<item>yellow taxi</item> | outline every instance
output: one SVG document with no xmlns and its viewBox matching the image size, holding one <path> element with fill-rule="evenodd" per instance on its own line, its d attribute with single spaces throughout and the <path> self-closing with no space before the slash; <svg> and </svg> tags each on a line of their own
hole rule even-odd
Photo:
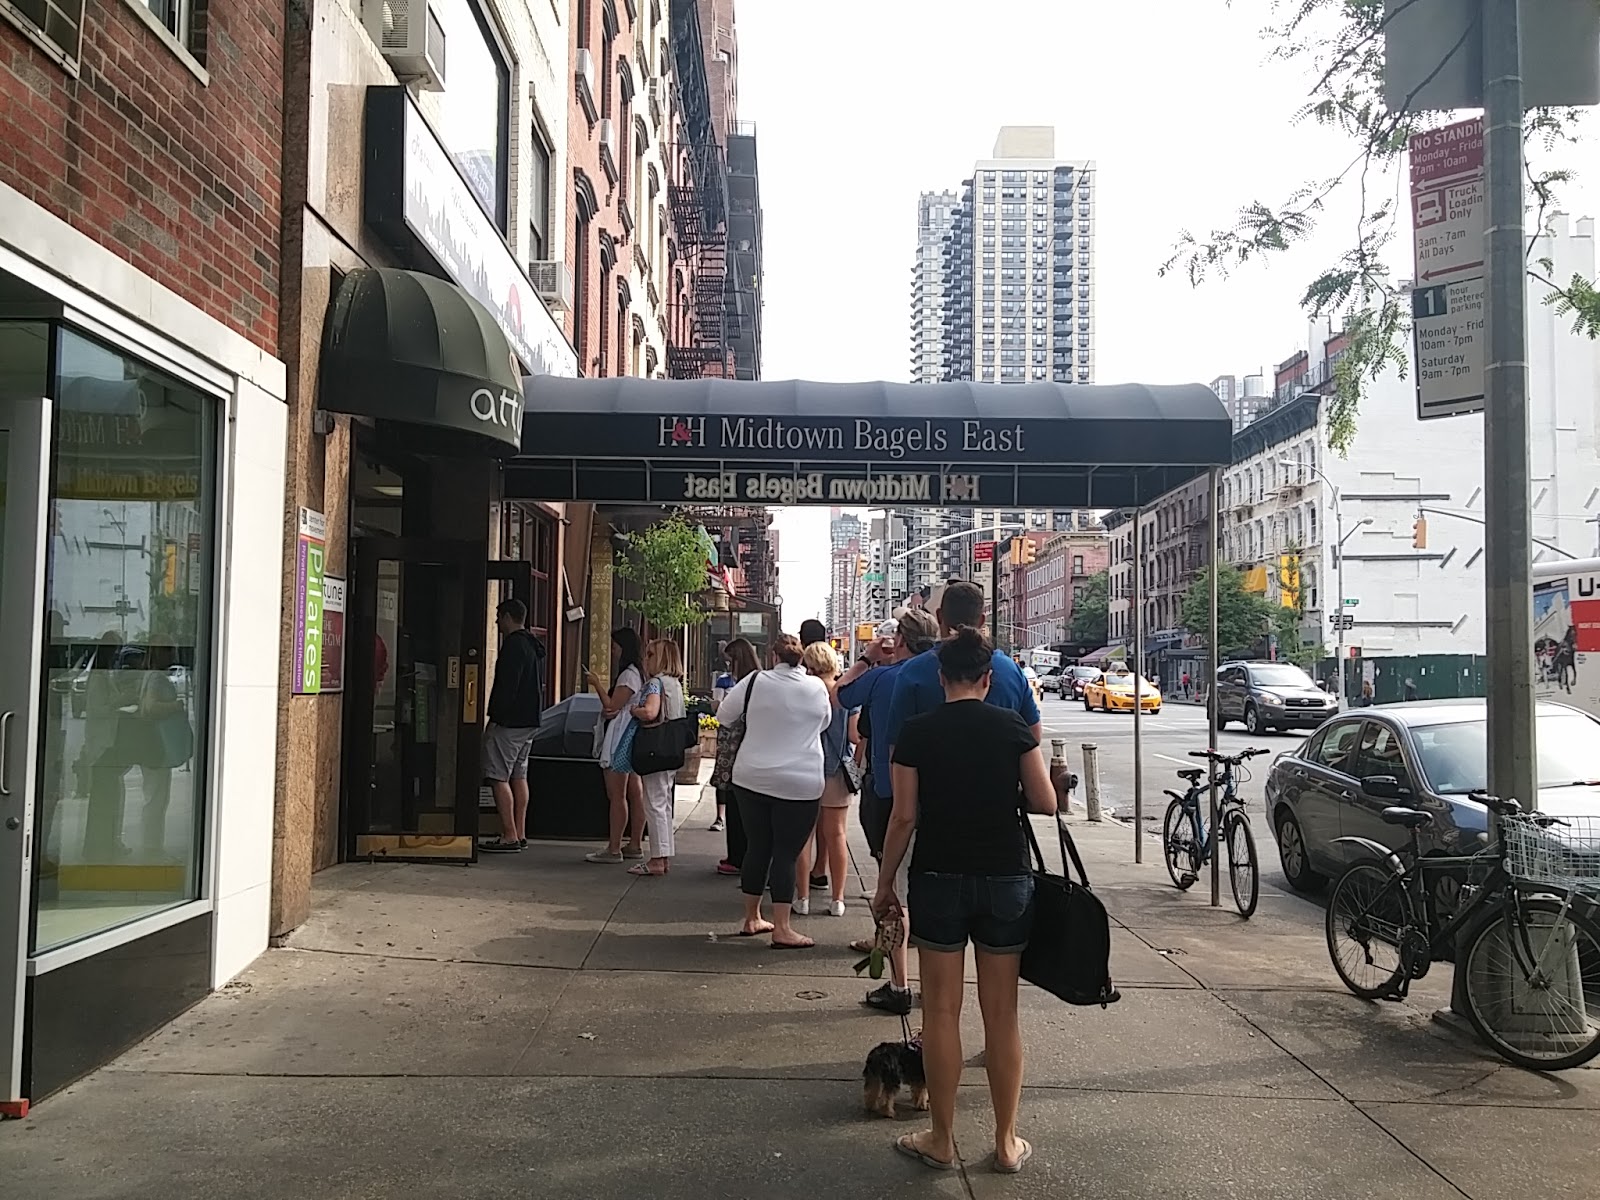
<svg viewBox="0 0 1600 1200">
<path fill-rule="evenodd" d="M 1121 711 L 1132 712 L 1134 705 L 1134 676 L 1130 671 L 1112 669 L 1100 678 L 1089 681 L 1082 692 L 1085 711 L 1092 711 L 1097 708 L 1104 712 Z M 1163 701 L 1159 689 L 1149 679 L 1142 679 L 1139 684 L 1139 703 L 1144 712 L 1159 713 Z"/>
</svg>

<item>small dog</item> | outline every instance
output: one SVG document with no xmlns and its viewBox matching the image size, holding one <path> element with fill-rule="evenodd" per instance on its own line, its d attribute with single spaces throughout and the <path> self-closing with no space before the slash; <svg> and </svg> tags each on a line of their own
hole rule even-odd
<svg viewBox="0 0 1600 1200">
<path fill-rule="evenodd" d="M 867 1057 L 864 1070 L 864 1103 L 866 1111 L 890 1118 L 894 1118 L 896 1099 L 901 1086 L 908 1088 L 913 1107 L 924 1112 L 929 1108 L 919 1029 L 909 1042 L 884 1042 L 875 1047 Z"/>
</svg>

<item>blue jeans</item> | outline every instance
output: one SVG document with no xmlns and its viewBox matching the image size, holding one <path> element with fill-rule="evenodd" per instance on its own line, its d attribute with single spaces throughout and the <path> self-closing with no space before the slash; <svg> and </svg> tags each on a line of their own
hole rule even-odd
<svg viewBox="0 0 1600 1200">
<path fill-rule="evenodd" d="M 992 876 L 921 872 L 909 876 L 908 903 L 912 943 L 922 949 L 938 952 L 962 952 L 969 939 L 978 948 L 992 954 L 1021 954 L 1028 944 L 1033 916 L 1034 881 L 1031 874 Z"/>
</svg>

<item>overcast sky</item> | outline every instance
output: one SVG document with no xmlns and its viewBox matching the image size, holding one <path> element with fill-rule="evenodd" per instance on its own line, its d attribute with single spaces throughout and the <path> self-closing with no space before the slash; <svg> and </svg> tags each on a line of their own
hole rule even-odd
<svg viewBox="0 0 1600 1200">
<path fill-rule="evenodd" d="M 910 278 L 919 192 L 958 188 L 1005 124 L 1055 125 L 1057 156 L 1096 163 L 1096 382 L 1181 383 L 1255 373 L 1304 349 L 1308 324 L 1297 303 L 1306 283 L 1353 241 L 1354 198 L 1330 206 L 1321 234 L 1305 246 L 1195 291 L 1184 279 L 1156 277 L 1180 230 L 1229 226 L 1240 204 L 1258 198 L 1275 205 L 1306 179 L 1336 173 L 1353 157 L 1353 146 L 1333 134 L 1293 120 L 1310 84 L 1307 67 L 1269 61 L 1260 29 L 1271 17 L 1271 0 L 1147 0 L 1137 5 L 1029 0 L 974 5 L 968 0 L 813 0 L 802 7 L 773 0 L 739 0 L 739 118 L 757 124 L 765 241 L 764 377 L 905 380 L 908 372 Z M 779 515 L 785 626 L 821 612 L 827 584 L 826 509 L 789 509 Z M 1594 212 L 1592 179 L 1565 206 L 1578 216 Z"/>
</svg>

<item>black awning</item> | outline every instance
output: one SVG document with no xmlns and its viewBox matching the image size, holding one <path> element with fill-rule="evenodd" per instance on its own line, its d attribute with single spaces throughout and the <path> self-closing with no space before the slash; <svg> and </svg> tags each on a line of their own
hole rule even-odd
<svg viewBox="0 0 1600 1200">
<path fill-rule="evenodd" d="M 508 496 L 562 500 L 652 503 L 748 503 L 1110 508 L 1143 505 L 1209 469 L 1231 462 L 1232 424 L 1220 400 L 1204 385 L 932 384 L 570 379 L 540 376 L 525 380 L 528 403 L 520 455 L 508 466 Z"/>
<path fill-rule="evenodd" d="M 324 334 L 319 402 L 323 409 L 426 428 L 433 453 L 514 454 L 521 440 L 523 400 L 519 366 L 502 329 L 485 307 L 451 282 L 429 275 L 405 270 L 362 268 L 345 275 L 329 308 Z"/>
</svg>

